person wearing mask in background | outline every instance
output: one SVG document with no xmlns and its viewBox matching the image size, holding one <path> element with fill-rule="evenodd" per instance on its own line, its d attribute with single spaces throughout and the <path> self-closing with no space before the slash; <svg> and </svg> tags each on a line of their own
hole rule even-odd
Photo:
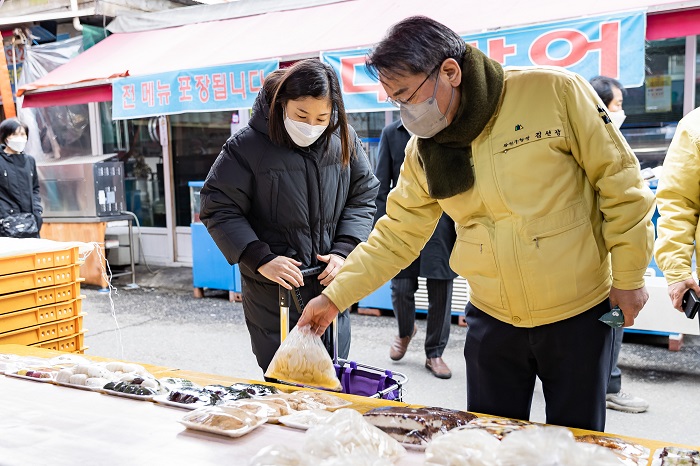
<svg viewBox="0 0 700 466">
<path fill-rule="evenodd" d="M 648 402 L 641 398 L 622 391 L 622 375 L 618 363 L 624 332 L 623 328 L 615 328 L 613 338 L 612 370 L 606 396 L 606 404 L 607 408 L 630 413 L 641 413 L 648 409 Z M 597 76 L 589 81 L 606 107 L 613 124 L 619 129 L 626 118 L 623 108 L 623 102 L 626 91 L 620 82 L 612 78 L 604 76 Z"/>
<path fill-rule="evenodd" d="M 604 76 L 598 76 L 591 79 L 590 82 L 596 92 L 605 105 L 608 111 L 607 113 L 615 127 L 619 129 L 622 125 L 626 118 L 623 108 L 623 102 L 626 94 L 626 90 L 620 82 L 612 78 Z"/>
<path fill-rule="evenodd" d="M 43 209 L 41 204 L 39 184 L 36 167 L 36 163 L 33 157 L 24 153 L 28 135 L 28 126 L 16 118 L 9 118 L 0 123 L 0 236 L 27 237 L 38 237 L 42 224 L 42 217 Z"/>
<path fill-rule="evenodd" d="M 356 134 L 348 124 L 338 80 L 332 68 L 316 59 L 300 60 L 289 68 L 273 72 L 267 77 L 254 105 L 250 122 L 227 141 L 207 177 L 201 193 L 201 220 L 230 264 L 240 264 L 244 315 L 257 363 L 264 373 L 280 344 L 279 286 L 289 289 L 298 288 L 305 302 L 318 295 L 324 287 L 331 283 L 350 251 L 370 233 L 375 212 L 375 200 L 379 184 Z M 347 357 L 350 344 L 350 323 L 347 315 L 339 320 L 338 354 L 342 359 Z M 301 269 L 324 265 L 320 275 L 303 279 Z M 290 311 L 290 326 L 296 324 L 299 314 Z"/>
<path fill-rule="evenodd" d="M 598 320 L 618 305 L 629 327 L 648 299 L 643 279 L 653 250 L 653 195 L 642 179 L 637 158 L 611 122 L 590 84 L 578 74 L 548 67 L 521 67 L 505 69 L 445 26 L 427 17 L 411 17 L 393 25 L 368 56 L 367 66 L 374 71 L 390 99 L 399 106 L 404 125 L 412 134 L 397 185 L 388 196 L 385 216 L 378 221 L 368 240 L 354 249 L 331 285 L 307 305 L 298 325 L 309 325 L 319 335 L 341 309 L 370 293 L 416 259 L 444 211 L 456 222 L 457 238 L 450 262 L 452 269 L 467 279 L 470 288 L 464 353 L 467 372 L 467 410 L 517 419 L 529 419 L 536 377 L 542 379 L 547 423 L 600 431 L 604 430 L 606 413 L 605 394 L 611 369 L 612 327 Z"/>
<path fill-rule="evenodd" d="M 700 256 L 700 241 L 698 227 L 700 212 L 700 107 L 681 118 L 663 163 L 663 168 L 656 193 L 659 216 L 657 223 L 658 238 L 656 242 L 655 258 L 659 267 L 663 272 L 668 285 L 668 293 L 674 308 L 683 312 L 683 296 L 691 288 L 700 297 L 700 287 L 693 276 L 692 261 L 694 252 L 696 259 Z"/>
<path fill-rule="evenodd" d="M 442 358 L 450 333 L 453 280 L 457 275 L 449 267 L 449 256 L 454 245 L 456 236 L 454 223 L 447 215 L 443 214 L 432 237 L 421 252 L 421 256 L 408 267 L 397 274 L 391 281 L 391 294 L 393 311 L 397 319 L 399 332 L 395 337 L 390 349 L 390 359 L 397 361 L 403 358 L 410 342 L 417 332 L 415 321 L 415 294 L 418 288 L 418 276 L 425 278 L 428 297 L 428 309 L 425 342 L 424 346 L 426 357 L 425 367 L 436 377 L 448 380 L 452 375 L 449 368 Z M 381 218 L 386 212 L 386 201 L 388 193 L 396 185 L 410 135 L 403 125 L 400 119 L 386 126 L 381 133 L 377 166 L 375 173 L 380 182 L 375 219 Z"/>
</svg>

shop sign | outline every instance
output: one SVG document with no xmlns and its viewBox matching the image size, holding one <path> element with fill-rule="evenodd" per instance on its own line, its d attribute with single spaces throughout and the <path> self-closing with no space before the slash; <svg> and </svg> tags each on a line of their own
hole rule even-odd
<svg viewBox="0 0 700 466">
<path fill-rule="evenodd" d="M 16 89 L 15 76 L 18 80 L 21 76 L 23 66 L 25 58 L 25 47 L 22 45 L 15 46 L 13 56 L 13 48 L 11 44 L 4 45 L 4 49 L 10 81 L 13 96 L 15 95 Z"/>
<path fill-rule="evenodd" d="M 672 77 L 669 75 L 662 75 L 658 76 L 650 76 L 646 78 L 645 97 L 645 111 L 648 113 L 657 113 L 670 112 L 672 109 L 672 93 L 671 89 L 672 83 Z"/>
<path fill-rule="evenodd" d="M 115 81 L 112 86 L 113 100 L 112 119 L 117 120 L 171 114 L 220 111 L 252 107 L 266 75 L 279 68 L 279 60 L 263 61 L 170 72 L 151 75 L 121 78 Z"/>
<path fill-rule="evenodd" d="M 580 74 L 587 79 L 601 74 L 618 80 L 626 87 L 637 87 L 643 84 L 645 75 L 644 70 L 646 16 L 644 10 L 573 20 L 561 21 L 462 36 L 467 43 L 480 49 L 490 57 L 505 66 L 558 66 Z M 365 111 L 388 110 L 394 108 L 386 102 L 386 94 L 378 81 L 368 74 L 365 67 L 365 58 L 369 49 L 322 53 L 322 59 L 332 66 L 340 78 L 346 109 L 350 111 Z"/>
</svg>

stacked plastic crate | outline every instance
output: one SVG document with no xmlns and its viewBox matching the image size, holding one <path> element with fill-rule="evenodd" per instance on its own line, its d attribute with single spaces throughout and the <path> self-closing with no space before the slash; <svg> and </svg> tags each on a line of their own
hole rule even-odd
<svg viewBox="0 0 700 466">
<path fill-rule="evenodd" d="M 80 264 L 78 246 L 60 249 L 44 250 L 29 253 L 25 252 L 12 256 L 0 257 L 0 344 L 16 344 L 34 346 L 68 352 L 83 353 L 86 348 L 84 344 L 83 316 L 81 309 L 80 281 L 79 272 Z"/>
</svg>

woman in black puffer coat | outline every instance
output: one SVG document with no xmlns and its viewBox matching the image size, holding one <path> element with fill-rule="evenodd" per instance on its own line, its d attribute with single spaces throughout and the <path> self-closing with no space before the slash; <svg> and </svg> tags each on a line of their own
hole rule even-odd
<svg viewBox="0 0 700 466">
<path fill-rule="evenodd" d="M 29 237 L 39 237 L 39 231 L 42 225 L 42 215 L 43 209 L 41 203 L 39 182 L 34 158 L 24 152 L 28 135 L 28 126 L 16 118 L 9 118 L 0 123 L 0 236 Z M 10 218 L 19 214 L 26 214 L 30 220 L 32 215 L 36 224 L 36 230 L 29 233 L 18 232 L 15 227 L 11 227 L 9 232 L 2 226 L 7 222 L 14 223 Z M 26 218 L 19 223 L 26 224 Z"/>
<path fill-rule="evenodd" d="M 242 278 L 243 306 L 253 351 L 261 368 L 265 371 L 280 344 L 279 285 L 286 288 L 299 287 L 305 303 L 318 295 L 333 279 L 347 256 L 371 231 L 379 182 L 373 175 L 369 161 L 353 129 L 348 125 L 338 81 L 332 67 L 310 58 L 270 74 L 255 102 L 250 123 L 230 138 L 210 170 L 201 193 L 201 220 L 230 264 L 239 263 Z M 347 357 L 350 344 L 349 312 L 339 314 L 338 354 L 342 359 Z M 323 265 L 320 275 L 303 279 L 301 269 Z M 290 305 L 290 326 L 295 325 L 300 315 Z"/>
</svg>

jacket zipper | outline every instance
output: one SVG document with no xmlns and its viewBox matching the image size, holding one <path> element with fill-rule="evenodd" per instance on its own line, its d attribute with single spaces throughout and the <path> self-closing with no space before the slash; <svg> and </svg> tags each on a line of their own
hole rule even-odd
<svg viewBox="0 0 700 466">
<path fill-rule="evenodd" d="M 528 294 L 528 290 L 523 275 L 523 271 L 519 260 L 517 240 L 515 230 L 513 230 L 512 238 L 513 246 L 513 257 L 520 280 L 521 289 L 528 308 L 531 308 L 531 300 Z M 490 162 L 492 173 L 496 188 L 498 192 L 502 202 L 508 213 L 512 217 L 513 212 L 510 209 L 506 203 L 502 192 L 498 178 L 495 164 L 498 156 L 507 154 L 509 148 L 505 149 L 495 153 Z M 489 147 L 491 147 L 492 142 L 489 134 Z M 497 266 L 499 265 L 497 261 Z"/>
</svg>

